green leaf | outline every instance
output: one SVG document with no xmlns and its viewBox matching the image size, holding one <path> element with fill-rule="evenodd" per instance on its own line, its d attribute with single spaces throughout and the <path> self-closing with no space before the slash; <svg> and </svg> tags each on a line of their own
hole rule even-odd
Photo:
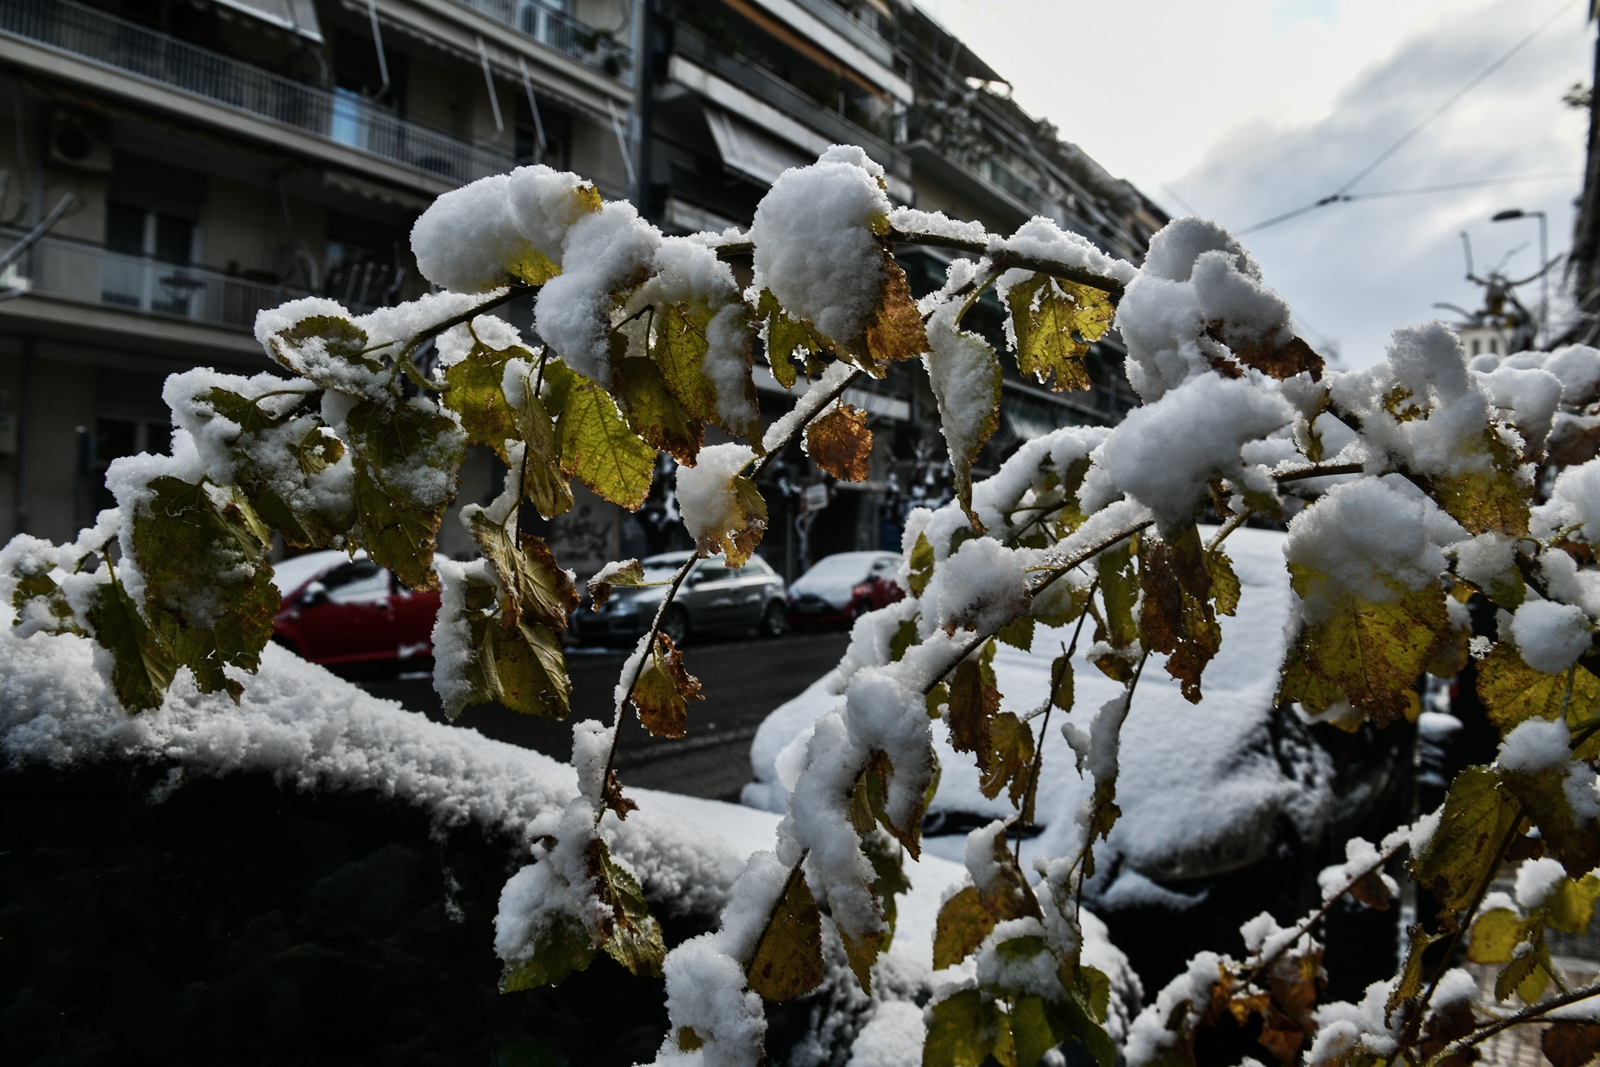
<svg viewBox="0 0 1600 1067">
<path fill-rule="evenodd" d="M 500 992 L 507 993 L 559 984 L 573 973 L 586 970 L 597 953 L 585 926 L 575 918 L 562 913 L 542 932 L 544 936 L 535 943 L 529 956 L 506 963 L 499 984 Z"/>
<path fill-rule="evenodd" d="M 213 388 L 205 397 L 214 414 L 237 424 L 241 432 L 229 448 L 237 464 L 234 483 L 243 491 L 264 524 L 281 532 L 289 543 L 297 547 L 329 547 L 354 524 L 353 502 L 346 494 L 332 492 L 330 484 L 316 484 L 345 455 L 345 445 L 326 427 L 319 414 L 307 410 L 319 394 L 309 393 L 290 409 L 273 413 L 255 401 L 228 390 Z"/>
<path fill-rule="evenodd" d="M 759 296 L 756 315 L 763 326 L 763 335 L 770 367 L 775 378 L 784 389 L 791 388 L 797 380 L 797 371 L 792 358 L 798 352 L 803 363 L 809 362 L 809 357 L 826 348 L 826 342 L 808 325 L 789 316 L 769 289 L 763 289 Z"/>
<path fill-rule="evenodd" d="M 31 557 L 24 556 L 21 564 L 15 572 L 16 584 L 11 601 L 15 614 L 13 629 L 29 623 L 36 628 L 34 632 L 57 634 L 69 633 L 83 636 L 84 632 L 77 622 L 74 611 L 61 588 L 50 576 L 51 564 L 47 562 L 40 563 Z M 39 601 L 43 612 L 30 616 L 28 605 L 33 601 Z"/>
<path fill-rule="evenodd" d="M 1031 728 L 1012 712 L 1002 712 L 993 717 L 989 730 L 989 752 L 983 761 L 980 790 L 987 798 L 994 799 L 1002 789 L 1007 789 L 1008 797 L 1014 806 L 1020 803 L 1030 784 L 1030 770 L 1035 751 L 1035 745 Z M 1031 822 L 1031 812 L 1025 812 L 1025 816 Z"/>
<path fill-rule="evenodd" d="M 1033 1067 L 1060 1041 L 1050 1024 L 1044 999 L 1036 995 L 1018 997 L 1013 1003 L 1008 1017 L 1012 1033 L 1017 1067 Z"/>
<path fill-rule="evenodd" d="M 534 356 L 524 348 L 514 346 L 496 350 L 477 340 L 463 359 L 447 368 L 444 375 L 448 388 L 441 398 L 442 403 L 460 416 L 461 426 L 472 442 L 490 448 L 505 462 L 509 462 L 504 442 L 520 437 L 519 414 L 508 402 L 502 388 L 506 366 L 514 357 L 533 364 Z"/>
<path fill-rule="evenodd" d="M 298 376 L 307 378 L 327 388 L 336 388 L 341 384 L 329 374 L 328 360 L 352 364 L 374 373 L 383 369 L 380 361 L 365 354 L 369 335 L 350 320 L 341 316 L 315 315 L 299 320 L 295 325 L 270 336 L 267 343 L 268 353 L 279 363 Z"/>
<path fill-rule="evenodd" d="M 1585 935 L 1593 916 L 1596 899 L 1600 897 L 1600 878 L 1591 873 L 1577 881 L 1565 880 L 1559 889 L 1546 904 L 1548 925 L 1558 930 L 1577 935 Z"/>
<path fill-rule="evenodd" d="M 619 379 L 621 396 L 629 425 L 648 445 L 671 454 L 679 463 L 693 464 L 704 441 L 705 430 L 703 422 L 689 415 L 669 391 L 660 371 L 655 363 L 645 358 L 629 358 L 621 361 Z"/>
<path fill-rule="evenodd" d="M 271 581 L 271 566 L 265 561 L 271 535 L 239 491 L 162 476 L 148 482 L 149 497 L 136 508 L 132 524 L 132 551 L 144 579 L 144 594 L 148 617 L 161 632 L 178 664 L 190 667 L 202 692 L 227 691 L 238 701 L 243 687 L 224 673 L 225 665 L 253 672 L 259 667 L 259 654 L 272 636 L 273 618 L 282 598 Z M 163 625 L 162 614 L 171 618 L 171 625 Z"/>
<path fill-rule="evenodd" d="M 461 599 L 461 619 L 467 627 L 472 658 L 461 669 L 467 690 L 446 701 L 444 710 L 452 719 L 466 706 L 495 702 L 521 713 L 561 720 L 569 713 L 571 688 L 560 638 L 548 625 L 501 614 L 501 591 L 497 585 L 469 573 L 463 580 L 466 586 Z M 450 600 L 441 606 L 441 619 L 449 624 Z"/>
<path fill-rule="evenodd" d="M 1003 626 L 996 634 L 998 640 L 1026 652 L 1031 650 L 1035 627 L 1035 620 L 1030 616 L 1022 616 Z"/>
<path fill-rule="evenodd" d="M 871 887 L 874 895 L 878 901 L 888 930 L 880 946 L 884 951 L 890 947 L 897 920 L 897 896 L 909 892 L 912 887 L 904 872 L 902 855 L 904 847 L 890 834 L 880 829 L 872 828 L 861 834 L 863 851 L 872 865 L 875 877 Z"/>
<path fill-rule="evenodd" d="M 354 459 L 356 512 L 363 543 L 373 561 L 391 570 L 409 588 L 425 592 L 439 587 L 432 565 L 438 531 L 446 509 L 458 489 L 460 467 L 465 455 L 465 437 L 450 418 L 414 403 L 397 403 L 393 408 L 369 399 L 356 404 L 346 417 Z"/>
<path fill-rule="evenodd" d="M 1019 285 L 1011 287 L 1006 296 L 1016 341 L 1018 368 L 1024 374 L 1059 391 L 1070 389 L 1088 390 L 1092 385 L 1083 361 L 1091 343 L 1103 338 L 1116 314 L 1106 294 L 1094 288 L 1037 273 Z"/>
<path fill-rule="evenodd" d="M 747 969 L 747 986 L 769 1002 L 782 1003 L 807 993 L 821 984 L 825 973 L 822 945 L 821 914 L 802 873 L 802 865 L 796 863 Z"/>
<path fill-rule="evenodd" d="M 1402 717 L 1414 720 L 1419 704 L 1412 686 L 1425 669 L 1436 646 L 1451 633 L 1441 588 L 1431 583 L 1418 590 L 1394 580 L 1386 580 L 1393 598 L 1381 602 L 1369 601 L 1341 591 L 1331 595 L 1335 602 L 1325 618 L 1305 625 L 1290 648 L 1282 672 L 1278 703 L 1298 700 L 1314 711 L 1323 711 L 1341 697 L 1382 727 Z M 1288 564 L 1295 593 L 1306 599 L 1325 589 L 1328 580 L 1303 564 L 1292 561 Z M 1345 727 L 1355 729 L 1359 720 Z"/>
<path fill-rule="evenodd" d="M 1514 477 L 1522 461 L 1500 438 L 1493 426 L 1484 428 L 1478 449 L 1453 449 L 1451 460 L 1454 464 L 1465 469 L 1465 473 L 1449 477 L 1434 477 L 1430 479 L 1434 500 L 1448 513 L 1474 534 L 1494 531 L 1514 537 L 1522 537 L 1528 534 L 1530 514 L 1524 490 Z M 1475 470 L 1469 461 L 1475 451 L 1488 458 Z"/>
<path fill-rule="evenodd" d="M 1210 551 L 1205 554 L 1205 561 L 1211 580 L 1216 612 L 1222 615 L 1234 616 L 1238 606 L 1241 593 L 1240 581 L 1233 570 L 1230 558 L 1222 551 Z"/>
<path fill-rule="evenodd" d="M 1430 945 L 1446 938 L 1446 934 L 1430 934 L 1419 924 L 1412 924 L 1407 929 L 1409 937 L 1408 946 L 1399 974 L 1399 979 L 1387 1002 L 1387 1011 L 1391 1013 L 1403 1002 L 1421 994 L 1425 980 L 1425 953 Z"/>
<path fill-rule="evenodd" d="M 1539 829 L 1548 852 L 1561 862 L 1571 878 L 1581 878 L 1600 864 L 1600 821 L 1573 810 L 1567 787 L 1569 768 L 1574 769 L 1583 779 L 1594 780 L 1588 765 L 1573 761 L 1542 769 L 1535 773 L 1503 769 L 1499 772 L 1505 788 L 1521 802 L 1526 814 Z"/>
<path fill-rule="evenodd" d="M 1051 698 L 1053 706 L 1065 712 L 1071 712 L 1074 700 L 1074 679 L 1073 666 L 1069 657 L 1064 654 L 1057 657 L 1052 666 L 1053 687 Z"/>
<path fill-rule="evenodd" d="M 921 596 L 933 574 L 935 563 L 935 555 L 934 550 L 925 533 L 920 531 L 911 551 L 909 585 L 912 595 L 916 597 Z"/>
<path fill-rule="evenodd" d="M 525 445 L 522 479 L 522 492 L 546 520 L 569 511 L 575 502 L 568 478 L 561 470 L 560 452 L 555 439 L 555 426 L 541 398 L 533 394 L 530 388 L 519 416 L 520 435 Z"/>
<path fill-rule="evenodd" d="M 552 358 L 546 362 L 545 379 L 550 385 L 549 408 L 557 412 L 555 436 L 562 472 L 576 477 L 602 498 L 630 510 L 637 510 L 647 496 L 655 468 L 656 450 L 633 432 L 622 418 L 612 398 L 593 381 L 571 370 L 558 360 Z"/>
<path fill-rule="evenodd" d="M 660 304 L 655 309 L 650 354 L 659 370 L 666 389 L 690 418 L 720 426 L 734 436 L 749 436 L 753 429 L 747 425 L 729 425 L 720 413 L 718 385 L 705 374 L 704 362 L 710 347 L 707 334 L 713 319 L 723 311 L 723 307 L 713 307 L 702 299 L 690 304 L 678 302 Z M 744 371 L 740 384 L 752 411 L 756 404 L 754 385 L 751 377 L 748 345 L 746 341 Z M 743 305 L 741 301 L 736 306 L 743 315 Z"/>
<path fill-rule="evenodd" d="M 984 996 L 975 988 L 960 991 L 933 1005 L 923 1055 L 923 1067 L 979 1067 L 998 1045 L 1010 1052 L 1009 1023 L 993 1000 Z"/>
<path fill-rule="evenodd" d="M 1502 847 L 1519 822 L 1521 812 L 1517 801 L 1501 786 L 1495 772 L 1485 767 L 1468 767 L 1457 775 L 1445 800 L 1440 823 L 1427 846 L 1410 861 L 1412 875 L 1420 887 L 1433 893 L 1440 905 L 1439 921 L 1443 930 L 1456 930 L 1459 916 L 1471 905 L 1482 885 L 1492 876 L 1500 858 Z"/>
<path fill-rule="evenodd" d="M 1106 639 L 1115 649 L 1131 648 L 1140 638 L 1134 615 L 1139 589 L 1139 582 L 1134 570 L 1132 561 L 1138 538 L 1130 538 L 1100 553 L 1095 562 L 1097 570 L 1102 601 L 1105 607 L 1107 632 Z"/>
<path fill-rule="evenodd" d="M 944 903 L 937 916 L 933 948 L 933 966 L 936 971 L 958 964 L 973 953 L 1001 919 L 982 902 L 977 888 L 969 885 L 957 892 Z"/>
<path fill-rule="evenodd" d="M 918 642 L 917 619 L 911 618 L 902 621 L 897 628 L 890 645 L 890 662 L 899 662 L 908 650 Z"/>
<path fill-rule="evenodd" d="M 119 582 L 113 581 L 97 586 L 87 617 L 97 642 L 112 654 L 111 684 L 118 701 L 125 709 L 135 713 L 159 707 L 177 669 L 176 657 L 170 646 L 140 615 L 136 606 Z"/>
<path fill-rule="evenodd" d="M 494 523 L 482 509 L 469 512 L 468 528 L 483 555 L 489 562 L 500 582 L 500 613 L 507 626 L 513 620 L 526 620 L 558 630 L 565 629 L 571 614 L 580 605 L 580 598 L 567 572 L 559 566 L 545 542 L 538 537 L 524 534 L 513 541 L 513 531 Z"/>
<path fill-rule="evenodd" d="M 613 860 L 603 839 L 597 837 L 591 843 L 591 865 L 596 867 L 598 897 L 613 911 L 611 927 L 603 946 L 605 952 L 635 976 L 661 977 L 665 948 L 663 936 L 659 923 L 650 912 L 641 887 L 635 878 Z"/>
</svg>

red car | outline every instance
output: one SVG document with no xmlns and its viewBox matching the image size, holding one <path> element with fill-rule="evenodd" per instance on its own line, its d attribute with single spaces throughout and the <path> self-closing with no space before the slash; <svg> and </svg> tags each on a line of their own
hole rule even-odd
<svg viewBox="0 0 1600 1067">
<path fill-rule="evenodd" d="M 859 551 L 831 555 L 820 560 L 789 587 L 789 616 L 791 623 L 798 625 L 818 623 L 848 623 L 862 615 L 902 599 L 906 594 L 894 578 L 902 562 L 899 554 L 880 551 Z"/>
<path fill-rule="evenodd" d="M 274 640 L 312 662 L 330 665 L 370 663 L 432 657 L 431 633 L 440 602 L 438 592 L 417 592 L 404 587 L 390 572 L 358 553 L 354 559 L 342 551 L 322 551 L 286 559 L 274 565 L 274 581 L 283 597 L 274 621 Z"/>
</svg>

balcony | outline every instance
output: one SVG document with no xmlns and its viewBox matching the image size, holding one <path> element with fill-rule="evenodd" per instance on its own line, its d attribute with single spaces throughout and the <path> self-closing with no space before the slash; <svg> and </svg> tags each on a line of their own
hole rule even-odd
<svg viewBox="0 0 1600 1067">
<path fill-rule="evenodd" d="M 243 330 L 252 330 L 257 312 L 309 294 L 293 287 L 261 282 L 200 266 L 176 265 L 149 258 L 113 253 L 98 245 L 48 236 L 40 240 L 0 281 L 0 287 L 20 286 L 32 294 L 91 305 Z M 0 234 L 0 244 L 10 244 L 19 234 Z"/>
<path fill-rule="evenodd" d="M 354 95 L 330 92 L 284 78 L 67 0 L 0 0 L 0 32 L 255 116 L 457 184 L 511 169 L 515 162 L 509 155 L 470 143 L 397 116 Z"/>
<path fill-rule="evenodd" d="M 911 173 L 909 160 L 876 134 L 818 103 L 813 97 L 748 60 L 725 52 L 697 30 L 679 22 L 674 28 L 676 51 L 688 60 L 722 78 L 837 143 L 860 145 L 872 159 L 898 178 L 909 181 Z"/>
<path fill-rule="evenodd" d="M 633 82 L 633 58 L 631 49 L 603 33 L 559 11 L 533 0 L 459 0 L 462 4 L 509 26 L 548 47 L 631 86 Z"/>
</svg>

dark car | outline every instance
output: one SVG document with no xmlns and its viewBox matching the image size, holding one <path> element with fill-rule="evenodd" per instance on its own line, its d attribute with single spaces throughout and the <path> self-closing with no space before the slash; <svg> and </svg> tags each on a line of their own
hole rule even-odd
<svg viewBox="0 0 1600 1067">
<path fill-rule="evenodd" d="M 905 592 L 894 579 L 902 561 L 899 554 L 880 551 L 859 551 L 829 555 L 815 564 L 789 588 L 789 619 L 792 624 L 848 623 L 867 612 L 878 609 L 903 598 Z"/>
<path fill-rule="evenodd" d="M 768 637 L 781 635 L 787 626 L 784 582 L 763 559 L 753 557 L 739 568 L 730 568 L 722 555 L 699 560 L 689 573 L 663 621 L 662 630 L 679 645 L 692 634 L 718 630 L 756 628 Z M 664 583 L 659 585 L 614 588 L 602 611 L 593 613 L 588 596 L 573 617 L 573 629 L 580 640 L 607 644 L 635 639 L 648 630 L 664 597 L 667 583 L 692 553 L 685 551 L 649 557 L 642 561 L 647 581 Z"/>
<path fill-rule="evenodd" d="M 274 619 L 274 640 L 309 661 L 329 665 L 349 665 L 432 657 L 432 630 L 440 601 L 438 592 L 416 592 L 404 586 L 387 570 L 359 553 L 354 559 L 345 552 L 325 551 L 287 559 L 275 565 L 273 578 L 284 598 Z"/>
</svg>

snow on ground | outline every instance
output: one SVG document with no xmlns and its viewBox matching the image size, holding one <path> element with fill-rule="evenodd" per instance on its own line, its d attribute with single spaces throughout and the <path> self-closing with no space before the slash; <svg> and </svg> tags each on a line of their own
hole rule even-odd
<svg viewBox="0 0 1600 1067">
<path fill-rule="evenodd" d="M 1329 811 L 1331 766 L 1322 750 L 1307 746 L 1284 750 L 1295 777 L 1285 775 L 1267 733 L 1290 614 L 1290 593 L 1280 533 L 1240 528 L 1224 544 L 1243 587 L 1237 616 L 1224 618 L 1221 652 L 1204 673 L 1202 704 L 1188 704 L 1157 654 L 1144 669 L 1124 730 L 1118 800 L 1124 814 L 1112 834 L 1108 847 L 1128 864 L 1114 885 L 1098 887 L 1101 901 L 1119 905 L 1164 892 L 1147 881 L 1243 864 L 1270 841 L 1274 818 L 1282 811 L 1303 829 L 1315 831 Z M 1058 729 L 1064 718 L 1085 730 L 1095 711 L 1123 689 L 1083 659 L 1092 639 L 1087 631 L 1080 639 L 1075 663 L 1076 695 L 1072 715 L 1053 714 L 1044 741 L 1044 765 L 1037 807 L 1043 833 L 1024 845 L 1025 870 L 1032 855 L 1061 855 L 1077 845 L 1073 814 L 1092 786 L 1076 773 L 1074 756 Z M 750 756 L 755 779 L 743 792 L 746 805 L 782 811 L 788 796 L 780 770 L 795 767 L 803 736 L 819 716 L 842 703 L 832 671 L 768 716 L 753 742 Z M 1026 715 L 1044 703 L 1052 660 L 1071 639 L 1071 630 L 1038 628 L 1030 654 L 1000 643 L 994 662 L 1003 709 Z M 942 727 L 934 731 L 942 775 L 931 810 L 1008 816 L 1012 810 L 1003 796 L 991 801 L 980 794 L 974 755 L 954 752 Z M 927 849 L 960 861 L 965 840 L 960 835 L 929 838 Z"/>
</svg>

